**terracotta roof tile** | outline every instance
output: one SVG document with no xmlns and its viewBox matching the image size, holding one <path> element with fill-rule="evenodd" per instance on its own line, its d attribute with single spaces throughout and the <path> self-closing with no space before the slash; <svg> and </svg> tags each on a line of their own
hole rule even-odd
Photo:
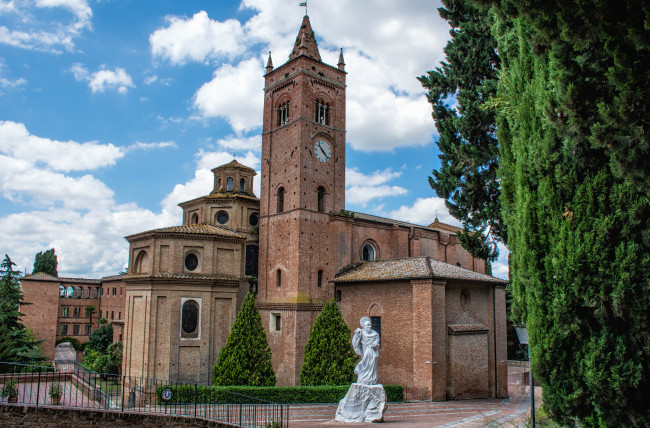
<svg viewBox="0 0 650 428">
<path fill-rule="evenodd" d="M 363 220 L 408 227 L 413 227 L 423 229 L 434 229 L 432 230 L 440 229 L 449 231 L 454 232 L 458 232 L 464 230 L 462 228 L 444 223 L 438 221 L 437 219 L 432 223 L 427 226 L 420 225 L 412 223 L 377 216 L 358 212 L 353 212 L 355 219 L 359 219 Z"/>
<path fill-rule="evenodd" d="M 96 279 L 77 278 L 59 277 L 55 277 L 45 273 L 37 272 L 37 273 L 26 275 L 23 279 L 29 280 L 42 281 L 48 281 L 70 283 L 95 284 L 100 284 L 102 280 Z"/>
<path fill-rule="evenodd" d="M 229 238 L 236 238 L 247 239 L 246 235 L 238 233 L 226 228 L 218 226 L 206 224 L 191 224 L 187 225 L 174 226 L 151 230 L 126 237 L 127 239 L 144 234 L 155 233 L 177 233 L 188 234 L 211 235 Z"/>
<path fill-rule="evenodd" d="M 165 279 L 178 279 L 211 280 L 238 281 L 241 279 L 234 276 L 222 274 L 213 275 L 209 275 L 197 273 L 157 273 L 159 274 L 147 275 L 140 275 L 136 274 L 132 275 L 131 274 L 126 277 L 127 279 L 142 278 Z"/>
<path fill-rule="evenodd" d="M 487 275 L 479 273 L 426 257 L 385 260 L 371 262 L 364 262 L 336 275 L 334 282 L 338 283 L 347 282 L 366 282 L 426 278 L 442 278 L 485 282 L 505 284 L 507 281 Z"/>
</svg>

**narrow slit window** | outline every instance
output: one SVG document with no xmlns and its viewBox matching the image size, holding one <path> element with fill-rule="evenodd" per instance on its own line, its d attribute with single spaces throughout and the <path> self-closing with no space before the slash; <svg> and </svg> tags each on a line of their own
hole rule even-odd
<svg viewBox="0 0 650 428">
<path fill-rule="evenodd" d="M 324 212 L 325 210 L 325 194 L 326 192 L 324 187 L 323 186 L 319 186 L 317 190 L 318 195 L 317 202 L 317 208 L 319 212 Z"/>
<path fill-rule="evenodd" d="M 318 287 L 322 287 L 323 275 L 323 270 L 318 270 L 317 275 L 317 285 Z"/>
<path fill-rule="evenodd" d="M 282 273 L 280 269 L 279 268 L 276 272 L 276 285 L 277 287 L 281 287 L 282 283 Z"/>
<path fill-rule="evenodd" d="M 277 212 L 280 213 L 284 211 L 284 199 L 285 191 L 283 187 L 278 188 L 277 197 Z"/>
</svg>

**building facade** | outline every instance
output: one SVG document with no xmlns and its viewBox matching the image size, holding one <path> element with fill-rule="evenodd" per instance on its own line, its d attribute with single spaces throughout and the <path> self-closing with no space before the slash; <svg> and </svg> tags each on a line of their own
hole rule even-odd
<svg viewBox="0 0 650 428">
<path fill-rule="evenodd" d="M 275 69 L 270 53 L 265 74 L 260 199 L 253 194 L 254 170 L 235 161 L 213 169 L 213 190 L 207 195 L 179 204 L 183 211 L 182 225 L 147 231 L 128 236 L 129 252 L 128 274 L 84 285 L 99 294 L 99 315 L 112 318 L 124 345 L 122 373 L 126 375 L 210 384 L 213 367 L 229 333 L 241 303 L 249 290 L 257 293 L 256 303 L 265 328 L 279 385 L 299 385 L 305 347 L 314 321 L 328 300 L 336 300 L 350 329 L 357 328 L 361 316 L 369 316 L 381 337 L 379 382 L 405 385 L 407 398 L 436 399 L 507 397 L 505 282 L 485 274 L 485 261 L 471 256 L 460 244 L 456 234 L 462 229 L 435 221 L 426 226 L 345 210 L 346 70 L 342 51 L 335 67 L 322 62 L 308 16 L 304 17 L 288 61 Z M 31 279 L 53 284 L 43 297 L 60 303 L 58 279 Z M 56 333 L 67 323 L 60 320 Z"/>
<path fill-rule="evenodd" d="M 29 305 L 21 306 L 21 311 L 24 315 L 23 323 L 32 330 L 37 340 L 42 340 L 43 353 L 46 358 L 53 359 L 56 341 L 64 337 L 74 337 L 81 343 L 88 343 L 90 335 L 98 325 L 99 318 L 105 318 L 114 325 L 114 340 L 120 340 L 122 317 L 124 307 L 126 287 L 121 274 L 99 280 L 93 279 L 54 277 L 44 273 L 35 273 L 21 278 L 21 289 Z M 84 309 L 89 306 L 95 306 L 96 312 L 90 317 Z"/>
</svg>

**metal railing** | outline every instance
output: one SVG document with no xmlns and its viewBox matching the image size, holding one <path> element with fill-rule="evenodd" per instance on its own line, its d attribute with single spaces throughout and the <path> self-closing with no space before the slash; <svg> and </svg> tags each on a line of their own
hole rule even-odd
<svg viewBox="0 0 650 428">
<path fill-rule="evenodd" d="M 53 366 L 38 366 L 0 362 L 0 401 L 0 405 L 16 403 L 22 406 L 59 406 L 67 408 L 141 414 L 158 414 L 191 417 L 245 427 L 288 427 L 289 406 L 231 392 L 219 387 L 180 382 L 170 382 L 162 380 L 93 372 L 76 361 L 55 361 Z"/>
</svg>

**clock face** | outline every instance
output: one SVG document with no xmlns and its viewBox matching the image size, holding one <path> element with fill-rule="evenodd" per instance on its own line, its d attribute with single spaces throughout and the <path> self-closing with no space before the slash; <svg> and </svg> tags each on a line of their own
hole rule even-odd
<svg viewBox="0 0 650 428">
<path fill-rule="evenodd" d="M 329 145 L 326 141 L 322 140 L 317 140 L 314 146 L 314 153 L 317 159 L 321 162 L 327 162 L 331 157 L 332 153 L 331 149 Z"/>
</svg>

